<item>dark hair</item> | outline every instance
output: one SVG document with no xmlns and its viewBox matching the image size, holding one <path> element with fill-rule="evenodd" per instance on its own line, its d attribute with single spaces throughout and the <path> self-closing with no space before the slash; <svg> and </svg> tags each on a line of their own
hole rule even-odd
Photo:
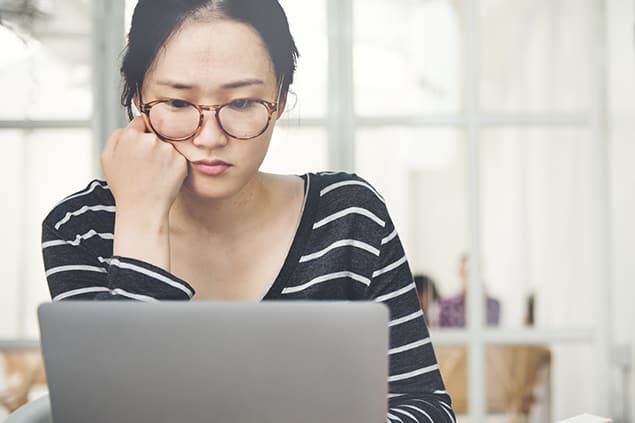
<svg viewBox="0 0 635 423">
<path fill-rule="evenodd" d="M 132 120 L 131 103 L 137 86 L 141 87 L 146 73 L 160 50 L 172 34 L 178 30 L 188 18 L 199 19 L 217 18 L 235 20 L 252 26 L 260 35 L 263 40 L 272 61 L 278 83 L 284 77 L 282 93 L 286 94 L 292 82 L 299 54 L 289 28 L 287 17 L 277 0 L 139 0 L 135 8 L 120 71 L 123 79 L 123 88 L 121 98 L 122 105 L 127 108 L 129 116 Z"/>
<path fill-rule="evenodd" d="M 434 281 L 432 278 L 424 274 L 418 274 L 413 277 L 414 281 L 418 294 L 420 294 L 427 290 L 433 301 L 439 300 L 439 294 Z"/>
</svg>

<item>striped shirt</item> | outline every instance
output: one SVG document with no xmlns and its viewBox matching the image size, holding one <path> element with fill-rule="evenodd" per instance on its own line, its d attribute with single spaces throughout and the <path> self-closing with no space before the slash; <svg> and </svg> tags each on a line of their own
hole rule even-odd
<svg viewBox="0 0 635 423">
<path fill-rule="evenodd" d="M 450 399 L 444 387 L 403 247 L 389 215 L 383 198 L 369 183 L 353 174 L 325 172 L 303 175 L 305 190 L 304 207 L 296 234 L 281 270 L 262 300 L 367 300 L 385 303 L 390 311 L 389 390 L 387 422 L 455 422 Z M 42 247 L 48 285 L 53 300 L 103 300 L 130 299 L 142 301 L 188 300 L 195 296 L 194 289 L 185 281 L 154 265 L 135 259 L 113 255 L 115 201 L 105 181 L 94 180 L 85 189 L 66 198 L 54 208 L 44 220 L 42 231 Z"/>
</svg>

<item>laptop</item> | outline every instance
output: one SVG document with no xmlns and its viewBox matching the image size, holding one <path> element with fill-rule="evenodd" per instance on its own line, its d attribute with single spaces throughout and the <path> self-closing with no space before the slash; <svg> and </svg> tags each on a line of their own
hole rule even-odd
<svg viewBox="0 0 635 423">
<path fill-rule="evenodd" d="M 179 302 L 143 303 L 114 302 L 64 302 L 42 304 L 38 310 L 42 347 L 49 386 L 53 421 L 57 423 L 77 422 L 106 423 L 120 422 L 155 423 L 170 422 L 275 423 L 324 423 L 385 422 L 387 413 L 388 339 L 388 310 L 383 304 L 360 302 Z"/>
</svg>

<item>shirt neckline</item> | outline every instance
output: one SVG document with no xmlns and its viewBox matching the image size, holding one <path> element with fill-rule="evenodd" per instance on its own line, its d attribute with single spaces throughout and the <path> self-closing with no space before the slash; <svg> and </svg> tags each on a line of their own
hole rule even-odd
<svg viewBox="0 0 635 423">
<path fill-rule="evenodd" d="M 312 224 L 316 208 L 314 206 L 319 191 L 315 185 L 317 181 L 311 178 L 311 174 L 308 173 L 300 176 L 304 181 L 304 201 L 301 213 L 301 217 L 295 235 L 288 253 L 282 266 L 278 274 L 273 283 L 261 299 L 261 301 L 276 299 L 282 298 L 282 290 L 286 286 L 298 263 L 307 240 L 312 229 Z"/>
</svg>

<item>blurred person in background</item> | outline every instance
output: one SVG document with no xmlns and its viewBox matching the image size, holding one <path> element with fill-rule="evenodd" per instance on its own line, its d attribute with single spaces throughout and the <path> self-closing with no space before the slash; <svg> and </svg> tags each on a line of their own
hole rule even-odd
<svg viewBox="0 0 635 423">
<path fill-rule="evenodd" d="M 438 323 L 438 302 L 440 298 L 435 282 L 431 277 L 425 274 L 415 274 L 413 278 L 417 291 L 421 306 L 429 326 L 436 326 Z"/>
<path fill-rule="evenodd" d="M 469 256 L 466 254 L 462 254 L 459 260 L 458 271 L 457 271 L 460 284 L 460 292 L 456 295 L 449 298 L 444 298 L 439 301 L 439 318 L 438 322 L 440 327 L 465 327 L 466 323 L 465 311 L 466 295 L 468 283 L 469 267 Z M 498 326 L 500 321 L 501 307 L 500 302 L 486 293 L 486 322 L 487 326 Z"/>
</svg>

